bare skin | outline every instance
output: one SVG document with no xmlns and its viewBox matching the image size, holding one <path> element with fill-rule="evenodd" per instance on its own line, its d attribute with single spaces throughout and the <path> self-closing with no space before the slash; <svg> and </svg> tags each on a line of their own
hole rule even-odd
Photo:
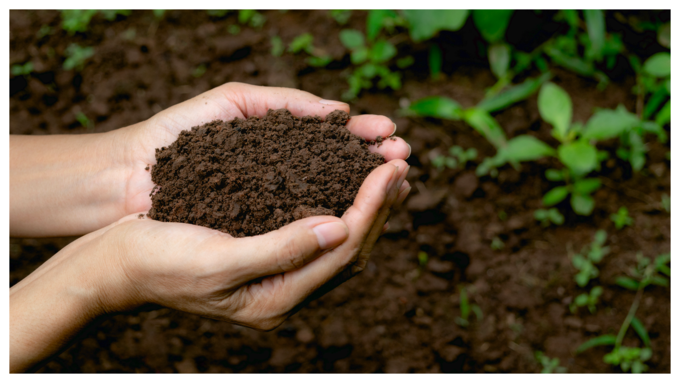
<svg viewBox="0 0 680 383">
<path fill-rule="evenodd" d="M 87 234 L 63 249 L 33 273 L 10 289 L 10 370 L 15 373 L 28 370 L 56 353 L 86 326 L 101 315 L 133 309 L 150 303 L 262 330 L 274 329 L 306 302 L 363 270 L 373 247 L 385 227 L 390 210 L 405 200 L 410 188 L 405 178 L 409 168 L 405 161 L 411 150 L 401 138 L 385 141 L 381 147 L 371 149 L 384 155 L 388 162 L 374 170 L 364 182 L 352 206 L 342 217 L 322 216 L 299 220 L 276 231 L 256 237 L 236 238 L 214 230 L 188 224 L 164 223 L 136 217 L 151 207 L 149 193 L 153 186 L 146 166 L 155 164 L 154 149 L 168 145 L 176 139 L 180 131 L 211 120 L 264 115 L 268 109 L 288 108 L 294 115 L 326 115 L 337 108 L 349 112 L 348 104 L 324 100 L 305 92 L 291 89 L 258 87 L 239 83 L 228 83 L 166 110 L 145 121 L 110 133 L 75 136 L 27 137 L 13 136 L 10 140 L 10 235 L 31 237 Z M 394 134 L 394 124 L 384 116 L 354 116 L 347 125 L 350 131 L 367 139 Z"/>
</svg>

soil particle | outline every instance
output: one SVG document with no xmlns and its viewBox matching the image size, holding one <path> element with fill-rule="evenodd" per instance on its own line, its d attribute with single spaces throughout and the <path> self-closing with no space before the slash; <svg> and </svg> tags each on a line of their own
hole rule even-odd
<svg viewBox="0 0 680 383">
<path fill-rule="evenodd" d="M 318 117 L 307 116 L 300 118 L 293 116 L 287 109 L 270 110 L 263 119 L 253 117 L 225 122 L 217 120 L 181 133 L 176 141 L 167 147 L 156 149 L 157 163 L 150 172 L 158 191 L 152 194 L 152 207 L 148 217 L 161 221 L 190 223 L 216 229 L 238 237 L 262 234 L 279 228 L 293 221 L 317 215 L 334 215 L 340 217 L 352 204 L 363 181 L 372 170 L 384 163 L 384 156 L 369 152 L 367 142 L 351 133 L 345 127 L 350 115 L 338 110 L 330 113 L 324 122 Z"/>
<path fill-rule="evenodd" d="M 468 172 L 456 178 L 453 187 L 456 194 L 460 196 L 465 198 L 469 198 L 479 186 L 479 180 L 476 175 L 472 172 Z"/>
</svg>

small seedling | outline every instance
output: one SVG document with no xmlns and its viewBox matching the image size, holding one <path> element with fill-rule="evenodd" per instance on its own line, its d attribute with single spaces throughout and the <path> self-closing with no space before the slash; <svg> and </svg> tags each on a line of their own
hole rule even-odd
<svg viewBox="0 0 680 383">
<path fill-rule="evenodd" d="M 207 69 L 205 64 L 201 64 L 195 68 L 192 73 L 192 75 L 194 78 L 198 78 L 202 77 L 205 74 Z"/>
<path fill-rule="evenodd" d="M 16 64 L 11 67 L 11 74 L 14 76 L 22 76 L 27 77 L 32 73 L 33 69 L 33 65 L 31 61 L 30 61 L 23 64 Z"/>
<path fill-rule="evenodd" d="M 541 364 L 542 368 L 541 373 L 567 373 L 567 368 L 560 366 L 560 362 L 559 358 L 551 358 L 539 351 L 536 351 L 534 355 L 537 361 Z"/>
<path fill-rule="evenodd" d="M 477 158 L 477 150 L 474 148 L 470 148 L 465 150 L 459 146 L 452 146 L 448 151 L 450 156 L 440 155 L 433 159 L 432 162 L 433 166 L 437 169 L 441 169 L 445 166 L 450 169 L 454 169 L 460 166 L 460 168 L 464 169 L 468 161 L 473 160 Z"/>
<path fill-rule="evenodd" d="M 264 25 L 266 21 L 266 17 L 260 13 L 255 10 L 239 10 L 238 19 L 240 24 L 244 25 L 248 25 L 254 28 L 259 29 Z"/>
<path fill-rule="evenodd" d="M 309 33 L 305 33 L 295 38 L 290 44 L 288 50 L 292 53 L 304 52 L 310 55 L 306 60 L 310 66 L 319 67 L 323 67 L 327 65 L 332 61 L 332 57 L 324 52 L 322 49 L 316 48 L 313 44 L 314 37 Z"/>
<path fill-rule="evenodd" d="M 633 224 L 633 220 L 628 214 L 628 209 L 625 207 L 621 207 L 618 212 L 609 216 L 614 223 L 617 230 L 619 230 L 626 226 L 630 226 Z"/>
<path fill-rule="evenodd" d="M 492 250 L 496 251 L 498 250 L 502 250 L 505 246 L 504 242 L 498 237 L 497 236 L 492 239 L 491 245 L 490 245 Z"/>
<path fill-rule="evenodd" d="M 425 267 L 429 259 L 429 257 L 427 253 L 423 251 L 420 251 L 418 254 L 419 267 L 422 269 Z"/>
<path fill-rule="evenodd" d="M 239 34 L 241 30 L 239 26 L 235 24 L 232 24 L 227 27 L 228 34 L 229 33 L 232 35 L 237 35 Z"/>
<path fill-rule="evenodd" d="M 605 230 L 598 230 L 595 234 L 593 242 L 589 245 L 585 246 L 579 254 L 575 254 L 572 258 L 572 263 L 578 271 L 574 279 L 580 287 L 584 287 L 588 284 L 590 280 L 599 276 L 599 271 L 595 265 L 601 261 L 604 256 L 609 253 L 609 247 L 602 247 L 606 241 L 607 237 Z"/>
<path fill-rule="evenodd" d="M 79 71 L 83 69 L 85 61 L 94 55 L 94 48 L 90 47 L 82 47 L 77 44 L 73 43 L 68 46 L 65 53 L 67 57 L 63 64 L 63 69 L 68 70 L 75 69 Z"/>
<path fill-rule="evenodd" d="M 279 57 L 283 54 L 285 50 L 285 46 L 282 40 L 279 36 L 273 36 L 270 41 L 271 46 L 272 46 L 271 50 L 271 54 L 276 57 Z"/>
<path fill-rule="evenodd" d="M 640 252 L 635 255 L 638 262 L 637 266 L 629 270 L 629 276 L 621 276 L 616 278 L 616 284 L 630 290 L 636 291 L 642 287 L 652 284 L 665 287 L 669 286 L 670 268 L 667 264 L 670 262 L 670 254 L 667 253 L 657 256 L 653 263 L 649 257 L 644 257 L 642 253 Z"/>
<path fill-rule="evenodd" d="M 481 320 L 483 315 L 481 309 L 478 305 L 474 304 L 470 304 L 465 287 L 460 288 L 460 296 L 459 294 L 460 302 L 460 306 L 461 316 L 454 319 L 455 323 L 462 327 L 468 327 L 470 323 L 469 318 L 471 311 L 475 314 L 477 321 Z"/>
<path fill-rule="evenodd" d="M 330 10 L 330 14 L 333 19 L 340 25 L 344 25 L 348 22 L 350 17 L 351 17 L 352 11 L 350 10 Z"/>
<path fill-rule="evenodd" d="M 576 313 L 579 307 L 585 307 L 587 306 L 592 315 L 596 310 L 596 306 L 599 300 L 599 298 L 603 292 L 603 288 L 600 286 L 596 286 L 591 289 L 590 293 L 585 293 L 578 295 L 575 299 L 570 305 L 570 311 L 574 314 Z"/>
<path fill-rule="evenodd" d="M 661 204 L 664 209 L 667 213 L 670 213 L 671 207 L 671 202 L 670 198 L 667 194 L 663 194 L 662 197 Z"/>
<path fill-rule="evenodd" d="M 225 17 L 230 11 L 229 10 L 225 10 L 213 9 L 211 10 L 207 10 L 206 12 L 210 17 L 219 18 Z"/>
<path fill-rule="evenodd" d="M 90 22 L 92 18 L 97 12 L 97 10 L 61 10 L 62 25 L 63 29 L 67 31 L 71 36 L 77 32 L 86 32 Z"/>
<path fill-rule="evenodd" d="M 40 39 L 48 35 L 51 35 L 53 32 L 52 28 L 48 25 L 47 24 L 43 24 L 37 34 L 37 38 Z"/>
<path fill-rule="evenodd" d="M 81 125 L 82 126 L 88 129 L 90 129 L 94 128 L 94 123 L 82 112 L 78 112 L 76 115 L 76 119 Z"/>
<path fill-rule="evenodd" d="M 604 356 L 603 361 L 608 364 L 621 367 L 622 371 L 626 372 L 630 371 L 633 373 L 641 373 L 648 370 L 648 366 L 644 363 L 652 357 L 652 352 L 651 348 L 626 347 L 620 346 L 621 347 L 616 347 L 609 353 Z"/>
<path fill-rule="evenodd" d="M 565 219 L 563 215 L 559 211 L 558 209 L 553 207 L 549 209 L 538 209 L 534 212 L 534 216 L 536 220 L 540 221 L 543 227 L 548 227 L 551 222 L 556 225 L 562 225 Z"/>
</svg>

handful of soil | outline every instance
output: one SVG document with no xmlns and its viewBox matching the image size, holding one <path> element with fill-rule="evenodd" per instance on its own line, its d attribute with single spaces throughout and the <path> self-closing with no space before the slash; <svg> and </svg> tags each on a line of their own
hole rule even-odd
<svg viewBox="0 0 680 383">
<path fill-rule="evenodd" d="M 212 228 L 239 237 L 262 234 L 279 228 L 293 221 L 315 215 L 334 215 L 340 217 L 352 204 L 363 181 L 372 170 L 385 162 L 382 155 L 369 152 L 365 140 L 350 133 L 345 126 L 350 117 L 347 113 L 337 110 L 330 113 L 324 122 L 317 116 L 294 117 L 287 109 L 269 110 L 265 118 L 236 119 L 226 122 L 218 120 L 181 132 L 177 140 L 169 146 L 155 150 L 157 163 L 151 171 L 152 181 L 157 185 L 151 193 L 152 201 L 149 217 L 158 221 L 188 223 Z"/>
</svg>

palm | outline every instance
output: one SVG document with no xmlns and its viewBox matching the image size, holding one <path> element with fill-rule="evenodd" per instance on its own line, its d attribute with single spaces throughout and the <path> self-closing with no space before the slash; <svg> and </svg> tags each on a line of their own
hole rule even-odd
<svg viewBox="0 0 680 383">
<path fill-rule="evenodd" d="M 147 211 L 151 208 L 150 193 L 154 186 L 151 180 L 150 168 L 155 162 L 155 149 L 169 145 L 176 140 L 181 131 L 216 119 L 225 120 L 255 116 L 264 116 L 268 109 L 288 108 L 296 116 L 313 115 L 323 116 L 336 109 L 349 110 L 346 104 L 328 105 L 318 103 L 318 98 L 306 92 L 279 88 L 267 88 L 235 83 L 228 83 L 163 111 L 143 123 L 132 127 L 133 143 L 125 165 L 129 168 L 126 187 L 125 214 Z M 347 128 L 353 133 L 368 139 L 374 139 L 378 135 L 386 137 L 394 133 L 394 125 L 388 118 L 381 116 L 366 115 L 351 118 Z M 406 159 L 410 150 L 402 139 L 395 141 L 387 141 L 379 148 L 371 148 L 384 155 L 388 161 L 394 159 Z"/>
</svg>

